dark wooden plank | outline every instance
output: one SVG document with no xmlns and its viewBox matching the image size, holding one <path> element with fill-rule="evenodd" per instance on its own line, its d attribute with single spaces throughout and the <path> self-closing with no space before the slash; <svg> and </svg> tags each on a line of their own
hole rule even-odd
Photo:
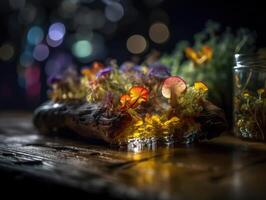
<svg viewBox="0 0 266 200">
<path fill-rule="evenodd" d="M 31 115 L 26 113 L 0 113 L 0 171 L 4 170 L 21 173 L 26 177 L 32 177 L 52 183 L 84 193 L 100 195 L 104 194 L 110 197 L 121 199 L 127 198 L 134 199 L 233 199 L 266 198 L 265 184 L 266 180 L 266 144 L 246 142 L 230 136 L 224 136 L 204 143 L 185 146 L 184 145 L 165 147 L 151 147 L 139 151 L 138 147 L 124 148 L 116 148 L 106 145 L 98 145 L 92 142 L 89 143 L 80 139 L 40 136 L 31 125 Z"/>
</svg>

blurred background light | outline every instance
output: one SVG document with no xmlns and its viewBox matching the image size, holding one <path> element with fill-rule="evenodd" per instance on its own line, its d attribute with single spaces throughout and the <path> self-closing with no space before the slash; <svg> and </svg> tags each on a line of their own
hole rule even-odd
<svg viewBox="0 0 266 200">
<path fill-rule="evenodd" d="M 72 61 L 72 56 L 67 53 L 59 52 L 61 53 L 57 53 L 47 60 L 46 64 L 45 65 L 45 70 L 47 77 L 49 77 L 53 75 L 62 74 L 67 68 L 71 67 L 75 67 Z"/>
<path fill-rule="evenodd" d="M 43 39 L 44 37 L 44 33 L 41 27 L 37 26 L 34 26 L 30 28 L 27 35 L 27 39 L 30 44 L 35 45 L 39 44 Z"/>
<path fill-rule="evenodd" d="M 47 61 L 45 67 L 45 71 L 47 76 L 49 77 L 54 74 L 57 74 L 59 70 L 58 70 L 61 66 L 59 62 L 55 59 L 51 59 Z"/>
<path fill-rule="evenodd" d="M 65 18 L 69 18 L 73 16 L 76 11 L 78 7 L 78 0 L 63 0 L 61 4 L 59 9 L 59 13 L 61 16 Z"/>
<path fill-rule="evenodd" d="M 62 23 L 58 22 L 53 24 L 49 27 L 48 36 L 51 40 L 57 41 L 62 40 L 65 34 L 66 29 L 65 28 L 64 24 Z"/>
<path fill-rule="evenodd" d="M 17 82 L 19 87 L 23 89 L 25 89 L 26 85 L 25 74 L 21 72 L 18 72 L 17 75 Z"/>
<path fill-rule="evenodd" d="M 134 54 L 139 54 L 143 52 L 144 52 L 147 47 L 147 43 L 145 38 L 141 35 L 136 34 L 131 36 L 130 36 L 127 41 L 127 47 L 128 51 Z"/>
<path fill-rule="evenodd" d="M 44 61 L 49 55 L 49 47 L 48 49 L 47 45 L 44 44 L 41 44 L 37 45 L 34 49 L 33 53 L 33 57 L 38 61 Z"/>
<path fill-rule="evenodd" d="M 102 11 L 98 10 L 97 10 L 93 12 L 92 11 L 92 16 L 91 16 L 93 20 L 93 22 L 91 28 L 95 29 L 99 29 L 103 27 L 105 23 L 106 20 Z"/>
<path fill-rule="evenodd" d="M 163 23 L 159 22 L 152 24 L 149 30 L 149 35 L 152 41 L 159 44 L 166 42 L 169 38 L 170 35 L 168 27 Z"/>
<path fill-rule="evenodd" d="M 242 6 L 243 12 L 233 21 L 221 11 L 223 9 L 232 15 L 229 5 L 210 6 L 200 1 L 197 6 L 191 7 L 191 3 L 187 1 L 145 0 L 140 1 L 128 0 L 6 0 L 0 0 L 1 27 L 0 32 L 0 94 L 2 85 L 8 85 L 13 92 L 13 99 L 19 94 L 24 103 L 11 102 L 4 100 L 6 105 L 24 106 L 26 102 L 26 87 L 25 72 L 27 68 L 38 67 L 41 60 L 41 80 L 44 84 L 46 78 L 55 74 L 61 74 L 64 69 L 70 66 L 80 66 L 87 65 L 96 60 L 106 60 L 117 59 L 118 65 L 126 60 L 132 61 L 139 64 L 142 62 L 151 63 L 158 59 L 160 54 L 168 53 L 175 49 L 175 44 L 181 40 L 192 40 L 194 33 L 198 32 L 203 27 L 207 20 L 221 19 L 221 23 L 227 26 L 232 26 L 233 30 L 241 26 L 258 31 L 260 48 L 266 45 L 266 39 L 262 37 L 264 33 L 263 20 L 266 14 L 263 9 L 259 10 L 246 6 Z M 45 100 L 47 86 L 43 84 L 41 102 Z M 257 15 L 247 16 L 245 11 L 252 11 Z M 189 12 L 190 17 L 183 17 Z M 0 107 L 3 102 L 0 97 Z M 29 75 L 34 73 L 28 71 Z M 201 9 L 196 9 L 198 5 Z"/>
<path fill-rule="evenodd" d="M 27 24 L 31 23 L 35 20 L 37 15 L 37 11 L 36 7 L 31 4 L 27 3 L 20 11 L 19 16 L 19 21 L 25 24 Z"/>
<path fill-rule="evenodd" d="M 98 29 L 102 28 L 104 26 L 106 19 L 105 19 L 103 11 L 96 9 L 93 10 L 86 7 L 81 7 L 83 8 L 79 8 L 73 19 L 74 19 L 74 25 L 76 29 L 80 28 L 89 30 Z"/>
<path fill-rule="evenodd" d="M 80 40 L 76 42 L 75 42 L 72 47 L 72 52 L 76 57 L 80 58 L 84 58 L 89 56 L 90 54 L 91 56 L 92 50 L 92 46 L 90 42 L 91 41 L 85 40 Z"/>
<path fill-rule="evenodd" d="M 25 67 L 27 67 L 31 65 L 32 65 L 33 61 L 32 52 L 28 51 L 24 51 L 20 56 L 20 64 Z"/>
<path fill-rule="evenodd" d="M 11 8 L 15 10 L 20 9 L 22 9 L 25 5 L 26 0 L 9 0 L 9 4 Z"/>
<path fill-rule="evenodd" d="M 40 79 L 40 68 L 37 66 L 32 66 L 27 68 L 26 68 L 24 76 L 25 76 L 25 82 L 26 92 L 28 96 L 28 97 L 33 98 L 39 97 L 40 93 L 41 86 Z"/>
<path fill-rule="evenodd" d="M 4 45 L 0 46 L 0 59 L 4 61 L 7 61 L 11 59 L 14 55 L 15 51 L 14 52 L 14 48 L 11 44 L 5 43 L 7 44 L 2 44 Z"/>
<path fill-rule="evenodd" d="M 47 35 L 46 40 L 47 44 L 51 47 L 57 47 L 61 45 L 63 41 L 63 38 L 60 40 L 55 41 L 55 40 L 50 39 L 49 35 L 48 37 Z"/>
<path fill-rule="evenodd" d="M 112 22 L 106 21 L 106 22 L 103 27 L 102 30 L 104 34 L 109 35 L 113 34 L 117 29 L 117 24 Z"/>
<path fill-rule="evenodd" d="M 105 15 L 108 20 L 112 22 L 116 22 L 120 20 L 124 15 L 124 9 L 122 5 L 118 2 L 113 1 L 109 1 L 105 0 L 106 4 L 107 4 L 105 8 Z"/>
</svg>

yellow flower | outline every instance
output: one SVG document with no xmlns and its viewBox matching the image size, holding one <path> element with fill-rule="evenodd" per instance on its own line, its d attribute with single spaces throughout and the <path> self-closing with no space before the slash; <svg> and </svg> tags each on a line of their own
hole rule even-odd
<svg viewBox="0 0 266 200">
<path fill-rule="evenodd" d="M 161 121 L 159 115 L 153 115 L 151 119 L 153 120 L 151 121 L 158 123 L 156 124 L 161 124 Z"/>
<path fill-rule="evenodd" d="M 175 117 L 173 117 L 169 120 L 168 120 L 165 122 L 164 123 L 165 126 L 168 126 L 172 124 L 176 124 L 179 123 L 180 119 L 179 121 L 179 118 Z"/>
<path fill-rule="evenodd" d="M 136 126 L 142 126 L 143 124 L 143 120 L 140 120 L 136 121 L 137 122 L 133 125 Z"/>
<path fill-rule="evenodd" d="M 194 83 L 194 89 L 196 90 L 205 92 L 208 91 L 208 87 L 202 82 L 200 81 L 198 81 Z"/>
</svg>

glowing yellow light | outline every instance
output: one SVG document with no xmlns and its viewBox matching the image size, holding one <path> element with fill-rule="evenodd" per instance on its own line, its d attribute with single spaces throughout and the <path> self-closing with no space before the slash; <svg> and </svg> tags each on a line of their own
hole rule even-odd
<svg viewBox="0 0 266 200">
<path fill-rule="evenodd" d="M 127 43 L 127 48 L 131 53 L 135 54 L 139 54 L 143 52 L 146 48 L 147 47 L 147 43 L 145 39 L 142 35 L 135 34 L 128 38 Z"/>
<path fill-rule="evenodd" d="M 161 44 L 162 43 L 166 42 L 169 38 L 170 35 L 168 27 L 164 24 L 159 22 L 157 23 L 152 24 L 149 30 L 149 35 L 151 39 L 153 42 Z"/>
</svg>

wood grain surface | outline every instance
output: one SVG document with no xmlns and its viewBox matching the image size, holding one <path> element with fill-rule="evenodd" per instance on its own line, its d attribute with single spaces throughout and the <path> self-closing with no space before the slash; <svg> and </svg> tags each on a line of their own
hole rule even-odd
<svg viewBox="0 0 266 200">
<path fill-rule="evenodd" d="M 88 142 L 78 138 L 49 137 L 40 135 L 32 126 L 30 113 L 6 112 L 0 114 L 0 175 L 16 182 L 16 176 L 22 181 L 32 179 L 31 183 L 42 182 L 47 185 L 54 184 L 53 190 L 64 191 L 71 190 L 75 193 L 108 197 L 108 199 L 213 199 L 266 199 L 266 144 L 258 143 L 243 141 L 226 134 L 213 140 L 191 145 L 151 146 L 141 148 L 137 146 L 123 147 L 119 148 L 95 141 Z"/>
</svg>

